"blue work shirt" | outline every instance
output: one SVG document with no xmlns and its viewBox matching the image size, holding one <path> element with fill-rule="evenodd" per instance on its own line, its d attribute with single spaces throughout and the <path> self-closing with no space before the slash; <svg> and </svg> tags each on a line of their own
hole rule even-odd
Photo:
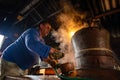
<svg viewBox="0 0 120 80">
<path fill-rule="evenodd" d="M 2 58 L 6 60 L 17 64 L 20 68 L 24 70 L 31 67 L 37 63 L 38 61 L 38 55 L 41 59 L 43 58 L 47 58 L 51 47 L 47 45 L 45 45 L 44 40 L 41 38 L 40 40 L 40 35 L 38 30 L 34 28 L 29 28 L 31 29 L 26 30 L 17 40 L 10 45 L 3 51 L 3 55 Z"/>
</svg>

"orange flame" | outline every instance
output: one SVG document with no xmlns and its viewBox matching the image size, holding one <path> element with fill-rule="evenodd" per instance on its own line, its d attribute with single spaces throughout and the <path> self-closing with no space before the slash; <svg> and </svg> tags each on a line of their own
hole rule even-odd
<svg viewBox="0 0 120 80">
<path fill-rule="evenodd" d="M 74 35 L 75 31 L 71 31 L 69 34 L 70 38 Z"/>
</svg>

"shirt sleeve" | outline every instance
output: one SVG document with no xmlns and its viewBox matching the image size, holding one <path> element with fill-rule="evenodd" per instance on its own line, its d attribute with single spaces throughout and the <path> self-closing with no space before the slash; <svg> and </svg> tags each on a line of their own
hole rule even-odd
<svg viewBox="0 0 120 80">
<path fill-rule="evenodd" d="M 35 53 L 36 53 L 42 58 L 47 58 L 51 47 L 47 45 L 46 45 L 40 40 L 39 35 L 37 32 L 33 31 L 32 31 L 28 33 L 25 38 L 25 42 L 26 46 L 30 52 Z"/>
</svg>

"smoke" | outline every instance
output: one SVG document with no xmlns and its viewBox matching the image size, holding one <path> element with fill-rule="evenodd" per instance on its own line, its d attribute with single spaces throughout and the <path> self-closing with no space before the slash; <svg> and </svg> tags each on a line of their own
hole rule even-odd
<svg viewBox="0 0 120 80">
<path fill-rule="evenodd" d="M 63 8 L 63 12 L 59 15 L 57 17 L 57 21 L 61 24 L 58 30 L 53 32 L 52 31 L 52 35 L 56 38 L 56 42 L 59 43 L 60 43 L 60 44 L 59 48 L 62 49 L 60 50 L 66 54 L 64 58 L 64 59 L 61 60 L 61 62 L 65 62 L 69 61 L 71 62 L 75 62 L 74 59 L 74 52 L 72 47 L 71 40 L 72 36 L 74 33 L 75 32 L 80 29 L 82 29 L 82 28 L 87 26 L 87 23 L 84 22 L 85 16 L 86 18 L 86 13 L 76 11 L 68 0 L 67 1 L 65 0 L 61 0 L 62 2 L 61 1 Z"/>
</svg>

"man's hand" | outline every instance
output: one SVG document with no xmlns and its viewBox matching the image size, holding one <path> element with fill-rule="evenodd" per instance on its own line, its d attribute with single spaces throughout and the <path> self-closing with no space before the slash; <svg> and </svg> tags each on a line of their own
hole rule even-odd
<svg viewBox="0 0 120 80">
<path fill-rule="evenodd" d="M 43 60 L 48 63 L 54 68 L 56 68 L 54 67 L 58 64 L 58 60 L 52 59 L 51 59 L 49 55 L 48 58 L 44 59 Z"/>
<path fill-rule="evenodd" d="M 51 59 L 55 59 L 56 60 L 60 59 L 64 57 L 64 53 L 60 52 L 56 51 L 58 52 L 55 52 L 49 55 Z"/>
<path fill-rule="evenodd" d="M 56 50 L 58 49 L 53 48 L 51 48 L 49 53 L 51 54 L 59 50 Z"/>
<path fill-rule="evenodd" d="M 64 57 L 64 53 L 63 53 L 58 50 L 54 48 L 51 48 L 49 56 L 52 60 L 53 59 L 57 60 Z"/>
</svg>

